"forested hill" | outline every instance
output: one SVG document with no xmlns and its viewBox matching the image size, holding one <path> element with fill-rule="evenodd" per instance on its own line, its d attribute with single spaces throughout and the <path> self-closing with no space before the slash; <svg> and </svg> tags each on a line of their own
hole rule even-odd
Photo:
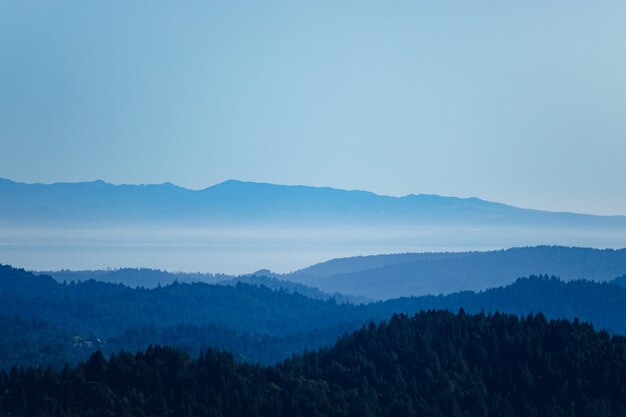
<svg viewBox="0 0 626 417">
<path fill-rule="evenodd" d="M 541 315 L 524 318 L 498 314 L 494 316 L 458 314 L 431 311 L 411 317 L 395 316 L 388 322 L 364 328 L 340 340 L 333 348 L 290 358 L 280 365 L 266 368 L 237 363 L 230 354 L 210 350 L 194 360 L 182 351 L 152 346 L 143 354 L 120 353 L 107 359 L 98 351 L 86 363 L 59 371 L 40 369 L 16 369 L 0 374 L 0 416 L 169 416 L 256 416 L 261 417 L 348 416 L 466 416 L 471 417 L 584 416 L 607 417 L 626 416 L 626 338 L 596 332 L 590 325 L 563 321 L 548 321 Z"/>
<path fill-rule="evenodd" d="M 340 304 L 332 300 L 315 300 L 299 294 L 240 283 L 232 286 L 200 284 L 175 284 L 152 289 L 130 288 L 125 286 L 91 281 L 72 284 L 61 284 L 46 276 L 40 276 L 7 266 L 0 266 L 0 324 L 5 331 L 0 342 L 0 368 L 18 364 L 50 364 L 60 367 L 65 361 L 74 362 L 85 357 L 98 348 L 110 354 L 121 349 L 142 350 L 150 344 L 162 344 L 180 347 L 193 355 L 210 346 L 231 351 L 241 360 L 271 364 L 292 354 L 332 344 L 337 337 L 372 321 L 376 322 L 387 319 L 394 313 L 412 314 L 423 309 L 445 309 L 456 311 L 463 307 L 467 312 L 496 311 L 525 315 L 531 312 L 542 312 L 550 318 L 579 318 L 614 333 L 626 334 L 626 288 L 606 283 L 602 284 L 585 281 L 563 282 L 555 278 L 535 277 L 521 279 L 510 285 L 481 292 L 464 292 L 443 296 L 410 297 L 360 305 Z"/>
<path fill-rule="evenodd" d="M 477 291 L 509 284 L 519 277 L 544 274 L 558 276 L 565 281 L 583 279 L 597 281 L 608 281 L 626 273 L 626 249 L 600 249 L 554 246 L 536 246 L 494 251 L 445 253 L 413 253 L 344 258 L 327 261 L 284 276 L 283 278 L 318 288 L 327 292 L 338 292 L 364 296 L 376 299 L 386 299 L 412 295 L 443 294 L 467 290 Z"/>
</svg>

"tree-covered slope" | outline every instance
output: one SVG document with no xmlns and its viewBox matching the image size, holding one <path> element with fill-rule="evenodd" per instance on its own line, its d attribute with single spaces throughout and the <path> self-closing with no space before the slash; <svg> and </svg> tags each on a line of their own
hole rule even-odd
<svg viewBox="0 0 626 417">
<path fill-rule="evenodd" d="M 296 333 L 283 336 L 238 332 L 226 327 L 213 324 L 182 324 L 161 328 L 151 326 L 128 329 L 116 336 L 103 340 L 91 334 L 60 329 L 44 321 L 24 319 L 0 315 L 0 327 L 2 334 L 0 341 L 0 369 L 9 369 L 13 366 L 50 366 L 60 368 L 67 363 L 74 365 L 89 358 L 97 349 L 108 355 L 125 350 L 132 352 L 142 351 L 155 344 L 176 347 L 193 356 L 209 348 L 230 351 L 238 361 L 269 365 L 277 363 L 294 354 L 330 346 L 343 334 L 359 327 L 363 322 L 342 324 L 304 334 Z"/>
<path fill-rule="evenodd" d="M 578 416 L 626 416 L 626 338 L 596 332 L 590 325 L 563 321 L 548 321 L 541 315 L 524 318 L 498 314 L 491 316 L 430 311 L 413 316 L 393 316 L 389 322 L 369 326 L 341 339 L 333 348 L 294 357 L 277 366 L 263 368 L 239 363 L 229 354 L 210 350 L 194 360 L 183 352 L 155 346 L 135 355 L 124 353 L 107 358 L 98 352 L 84 364 L 59 371 L 40 369 L 16 369 L 0 374 L 0 416 L 7 416 L 198 416 L 370 416 Z"/>
</svg>

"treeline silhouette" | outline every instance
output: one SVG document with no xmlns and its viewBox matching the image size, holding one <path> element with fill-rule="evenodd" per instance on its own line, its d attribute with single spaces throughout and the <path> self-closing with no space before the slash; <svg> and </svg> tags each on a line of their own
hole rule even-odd
<svg viewBox="0 0 626 417">
<path fill-rule="evenodd" d="M 626 416 L 626 338 L 595 331 L 591 325 L 576 321 L 549 321 L 541 314 L 521 318 L 502 314 L 489 315 L 428 311 L 413 316 L 395 315 L 387 322 L 372 324 L 340 339 L 333 348 L 295 356 L 276 366 L 265 367 L 237 362 L 231 354 L 209 349 L 195 360 L 179 349 L 150 346 L 145 352 L 134 354 L 123 352 L 106 358 L 99 350 L 85 363 L 57 371 L 52 368 L 16 368 L 0 373 L 0 416 L 83 416 L 257 416 L 261 417 L 336 416 L 521 416 Z"/>
</svg>

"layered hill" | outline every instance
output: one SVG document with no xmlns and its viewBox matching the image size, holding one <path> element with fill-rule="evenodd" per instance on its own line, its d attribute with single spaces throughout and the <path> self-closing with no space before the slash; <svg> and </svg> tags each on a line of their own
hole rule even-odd
<svg viewBox="0 0 626 417">
<path fill-rule="evenodd" d="M 296 292 L 312 298 L 342 300 L 356 303 L 407 296 L 448 294 L 459 291 L 479 291 L 512 283 L 519 277 L 538 275 L 558 276 L 563 281 L 583 279 L 593 281 L 604 282 L 626 274 L 626 249 L 616 250 L 553 246 L 523 247 L 495 251 L 436 253 L 411 253 L 340 258 L 316 264 L 289 274 L 277 274 L 267 270 L 260 270 L 255 273 L 237 276 L 219 274 L 171 272 L 146 268 L 125 268 L 109 270 L 91 270 L 77 271 L 67 270 L 43 272 L 60 282 L 83 281 L 91 280 L 150 288 L 167 285 L 175 282 L 184 283 L 201 282 L 215 284 L 233 285 L 239 282 Z"/>
<path fill-rule="evenodd" d="M 520 279 L 510 285 L 479 292 L 464 292 L 441 296 L 406 297 L 379 302 L 355 305 L 311 298 L 282 289 L 272 290 L 264 286 L 239 283 L 235 285 L 184 284 L 178 283 L 152 289 L 126 287 L 122 285 L 92 281 L 62 284 L 47 276 L 39 276 L 3 265 L 0 269 L 0 323 L 6 323 L 4 337 L 0 345 L 0 368 L 16 364 L 52 364 L 59 367 L 65 361 L 76 362 L 97 349 L 112 353 L 121 349 L 140 350 L 154 344 L 176 345 L 194 355 L 208 346 L 231 351 L 241 360 L 270 364 L 283 359 L 291 354 L 328 346 L 341 335 L 368 323 L 384 320 L 396 313 L 412 314 L 427 309 L 465 310 L 469 312 L 506 312 L 518 315 L 542 312 L 548 317 L 586 320 L 613 333 L 626 334 L 626 288 L 612 284 L 583 281 L 564 282 L 555 278 L 535 277 Z"/>
</svg>

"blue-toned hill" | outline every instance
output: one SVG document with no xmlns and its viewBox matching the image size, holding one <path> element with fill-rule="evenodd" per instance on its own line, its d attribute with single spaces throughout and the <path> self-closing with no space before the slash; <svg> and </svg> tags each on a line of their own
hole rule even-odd
<svg viewBox="0 0 626 417">
<path fill-rule="evenodd" d="M 338 292 L 364 296 L 375 299 L 386 299 L 412 295 L 443 294 L 467 290 L 481 290 L 509 284 L 519 277 L 544 274 L 558 276 L 565 281 L 580 279 L 605 282 L 626 273 L 626 249 L 615 250 L 553 246 L 537 246 L 494 251 L 451 253 L 413 253 L 344 258 L 326 261 L 281 277 L 330 292 Z"/>
</svg>

